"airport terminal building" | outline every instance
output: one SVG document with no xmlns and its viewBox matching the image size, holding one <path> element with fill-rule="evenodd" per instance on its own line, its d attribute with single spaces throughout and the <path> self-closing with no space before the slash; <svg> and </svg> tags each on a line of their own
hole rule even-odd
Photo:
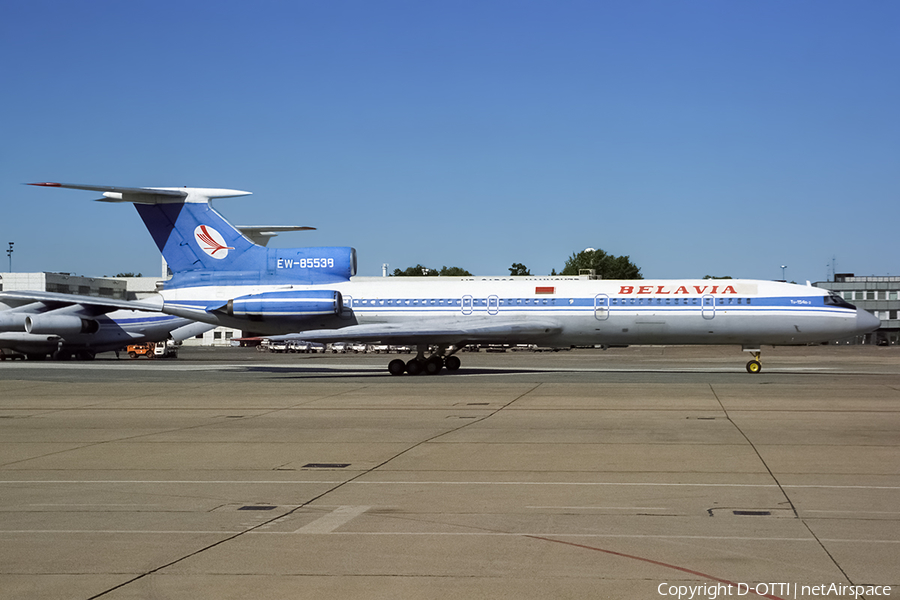
<svg viewBox="0 0 900 600">
<path fill-rule="evenodd" d="M 881 320 L 881 328 L 861 338 L 860 343 L 883 345 L 895 345 L 900 343 L 900 276 L 856 276 L 851 273 L 837 273 L 833 281 L 817 282 L 813 285 L 836 292 L 849 302 L 873 314 Z"/>
</svg>

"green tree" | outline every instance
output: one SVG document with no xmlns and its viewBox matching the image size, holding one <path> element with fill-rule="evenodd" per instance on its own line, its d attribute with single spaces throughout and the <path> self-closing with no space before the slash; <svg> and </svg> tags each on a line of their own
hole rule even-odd
<svg viewBox="0 0 900 600">
<path fill-rule="evenodd" d="M 449 267 L 443 266 L 439 273 L 440 276 L 470 277 L 473 275 L 466 270 L 458 267 Z"/>
<path fill-rule="evenodd" d="M 734 279 L 730 276 L 717 276 L 706 275 L 703 279 L 705 280 L 716 279 Z"/>
<path fill-rule="evenodd" d="M 441 270 L 432 269 L 418 264 L 405 270 L 395 269 L 391 276 L 455 276 L 460 277 L 473 275 L 468 271 L 458 267 L 452 267 L 442 266 Z"/>
<path fill-rule="evenodd" d="M 437 276 L 439 271 L 425 267 L 419 264 L 401 271 L 399 268 L 394 270 L 392 276 Z"/>
<path fill-rule="evenodd" d="M 589 249 L 574 254 L 567 260 L 563 269 L 558 275 L 578 275 L 580 270 L 593 269 L 597 275 L 604 279 L 643 279 L 639 267 L 632 263 L 629 256 L 617 256 L 609 254 L 600 249 Z"/>
<path fill-rule="evenodd" d="M 524 264 L 520 263 L 513 263 L 509 269 L 510 273 L 510 276 L 530 276 L 532 275 L 530 271 Z"/>
</svg>

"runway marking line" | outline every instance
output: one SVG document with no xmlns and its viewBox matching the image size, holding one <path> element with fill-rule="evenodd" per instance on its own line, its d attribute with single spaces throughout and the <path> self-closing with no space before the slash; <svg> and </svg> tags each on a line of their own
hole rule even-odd
<svg viewBox="0 0 900 600">
<path fill-rule="evenodd" d="M 640 561 L 698 576 L 704 578 L 737 587 L 737 583 L 694 570 L 647 558 L 623 553 L 615 551 L 546 537 L 530 535 L 526 535 L 525 537 L 538 540 L 545 541 L 608 554 L 616 556 Z M 752 592 L 756 595 L 773 600 L 784 600 L 779 596 L 758 594 L 752 587 L 747 590 Z"/>
<path fill-rule="evenodd" d="M 331 512 L 326 514 L 310 523 L 301 527 L 293 532 L 296 534 L 326 534 L 331 533 L 338 528 L 358 516 L 369 510 L 372 506 L 341 506 Z"/>
</svg>

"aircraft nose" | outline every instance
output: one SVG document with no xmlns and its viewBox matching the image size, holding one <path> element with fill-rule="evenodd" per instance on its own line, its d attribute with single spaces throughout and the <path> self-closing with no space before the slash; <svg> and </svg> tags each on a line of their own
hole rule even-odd
<svg viewBox="0 0 900 600">
<path fill-rule="evenodd" d="M 857 309 L 856 313 L 856 328 L 859 333 L 866 333 L 874 330 L 880 327 L 881 323 L 880 319 L 867 311 L 862 309 Z"/>
</svg>

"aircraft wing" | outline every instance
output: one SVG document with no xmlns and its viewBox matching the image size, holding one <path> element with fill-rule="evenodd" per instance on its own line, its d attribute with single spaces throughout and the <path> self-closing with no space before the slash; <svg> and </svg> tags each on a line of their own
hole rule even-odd
<svg viewBox="0 0 900 600">
<path fill-rule="evenodd" d="M 272 340 L 300 340 L 321 342 L 354 341 L 374 343 L 414 345 L 423 344 L 448 344 L 459 345 L 471 343 L 524 343 L 537 342 L 561 333 L 562 327 L 554 320 L 508 319 L 498 317 L 476 318 L 463 319 L 437 319 L 419 323 L 389 323 L 354 325 L 338 329 L 314 330 L 276 336 L 267 336 Z"/>
<path fill-rule="evenodd" d="M 95 314 L 102 314 L 116 310 L 137 310 L 153 312 L 161 312 L 162 306 L 162 299 L 158 296 L 138 301 L 120 300 L 109 298 L 40 291 L 9 291 L 0 293 L 0 302 L 12 307 L 39 302 L 44 304 L 53 309 L 65 306 L 79 305 L 91 311 Z"/>
</svg>

